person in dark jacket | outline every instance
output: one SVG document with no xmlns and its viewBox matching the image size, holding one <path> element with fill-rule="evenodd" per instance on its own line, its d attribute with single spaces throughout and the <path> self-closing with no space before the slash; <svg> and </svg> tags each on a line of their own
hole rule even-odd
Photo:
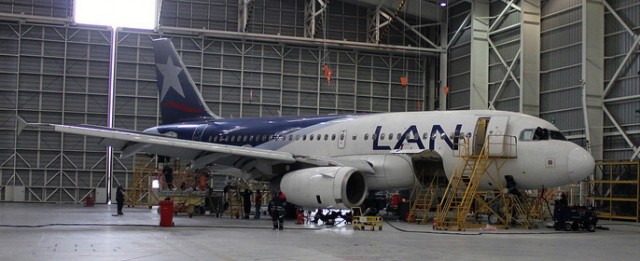
<svg viewBox="0 0 640 261">
<path fill-rule="evenodd" d="M 122 211 L 125 199 L 124 193 L 124 189 L 120 186 L 117 189 L 116 195 L 117 209 L 117 215 L 123 215 L 123 213 Z"/>
<path fill-rule="evenodd" d="M 251 204 L 252 206 L 251 199 L 251 195 L 254 193 L 250 190 L 245 188 L 244 192 L 239 193 L 241 194 L 243 198 L 244 214 L 243 218 L 245 219 L 249 219 L 250 218 Z"/>
<path fill-rule="evenodd" d="M 272 217 L 273 227 L 274 231 L 276 229 L 283 230 L 283 220 L 285 215 L 286 195 L 278 189 L 273 195 L 268 207 L 270 216 Z"/>
</svg>

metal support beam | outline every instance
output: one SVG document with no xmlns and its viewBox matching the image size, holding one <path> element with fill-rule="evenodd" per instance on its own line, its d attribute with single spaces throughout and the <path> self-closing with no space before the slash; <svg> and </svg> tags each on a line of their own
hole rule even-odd
<svg viewBox="0 0 640 261">
<path fill-rule="evenodd" d="M 604 121 L 603 117 L 604 61 L 604 0 L 582 0 L 582 17 L 583 21 L 582 30 L 582 63 L 583 95 L 582 100 L 585 125 L 585 133 L 587 141 L 587 148 L 596 160 L 603 160 L 603 129 Z"/>
<path fill-rule="evenodd" d="M 378 7 L 369 15 L 368 20 L 367 42 L 376 44 L 380 42 L 382 37 L 382 33 L 381 29 L 387 26 L 391 21 L 391 17 L 387 14 L 379 7 Z"/>
<path fill-rule="evenodd" d="M 470 109 L 488 109 L 488 102 L 489 50 L 488 38 L 490 15 L 489 9 L 490 5 L 489 0 L 477 0 L 472 2 L 471 13 L 471 28 L 472 32 L 471 39 L 470 93 Z"/>
<path fill-rule="evenodd" d="M 521 19 L 520 40 L 521 44 L 520 71 L 520 102 L 519 106 L 520 112 L 535 116 L 539 116 L 540 106 L 540 26 L 541 0 L 524 0 L 520 2 L 521 13 Z"/>
<path fill-rule="evenodd" d="M 326 21 L 324 19 L 328 5 L 328 1 L 320 0 L 305 0 L 305 11 L 304 15 L 305 19 L 304 28 L 304 37 L 311 38 L 315 38 L 318 32 Z"/>
<path fill-rule="evenodd" d="M 192 35 L 213 37 L 226 39 L 258 41 L 283 44 L 290 44 L 306 46 L 313 46 L 326 45 L 333 48 L 356 49 L 361 50 L 409 54 L 431 55 L 435 56 L 444 50 L 440 49 L 417 47 L 367 43 L 341 40 L 323 39 L 313 39 L 301 37 L 278 35 L 271 35 L 251 33 L 244 33 L 216 30 L 177 27 L 159 26 L 159 33 L 165 32 L 180 35 Z"/>
<path fill-rule="evenodd" d="M 421 32 L 417 30 L 411 25 L 399 17 L 395 17 L 395 20 L 399 21 L 401 23 L 411 31 L 413 32 L 419 37 L 423 40 L 427 42 L 430 46 L 431 47 L 436 48 L 440 48 L 439 46 L 434 43 L 428 38 L 421 33 Z"/>
<path fill-rule="evenodd" d="M 238 0 L 238 32 L 246 32 L 247 27 L 252 13 L 255 1 L 256 0 Z"/>
<path fill-rule="evenodd" d="M 443 111 L 447 110 L 447 95 L 444 90 L 447 85 L 448 87 L 448 49 L 449 45 L 448 38 L 448 24 L 447 19 L 442 19 L 441 28 L 440 30 L 441 48 L 445 48 L 447 51 L 440 53 L 439 63 L 440 61 L 439 70 L 439 76 L 440 82 L 438 86 L 439 101 L 439 105 L 434 108 Z M 465 19 L 468 20 L 469 16 Z M 455 36 L 451 39 L 455 39 Z"/>
<path fill-rule="evenodd" d="M 112 30 L 111 41 L 111 48 L 109 72 L 109 86 L 108 95 L 107 118 L 107 128 L 114 128 L 115 114 L 116 79 L 117 67 L 117 57 L 118 35 L 119 28 L 113 26 Z M 112 188 L 113 186 L 113 167 L 114 163 L 113 152 L 113 148 L 108 145 L 106 153 L 106 180 L 105 184 L 107 193 L 106 203 L 110 204 Z"/>
</svg>

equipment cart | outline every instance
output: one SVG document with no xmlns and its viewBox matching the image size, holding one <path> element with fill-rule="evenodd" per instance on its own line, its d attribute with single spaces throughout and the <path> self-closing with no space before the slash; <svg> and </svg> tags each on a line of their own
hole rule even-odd
<svg viewBox="0 0 640 261">
<path fill-rule="evenodd" d="M 360 207 L 353 207 L 352 210 L 353 215 L 352 226 L 354 230 L 365 230 L 365 228 L 370 227 L 370 231 L 374 231 L 376 227 L 380 230 L 382 230 L 383 220 L 382 216 L 364 216 L 362 211 Z"/>
<path fill-rule="evenodd" d="M 592 232 L 595 231 L 598 221 L 596 209 L 592 207 L 578 206 L 567 207 L 569 206 L 560 204 L 556 200 L 556 205 L 554 211 L 554 226 L 555 230 L 561 230 L 572 231 L 570 230 L 576 231 L 581 228 Z"/>
<path fill-rule="evenodd" d="M 162 191 L 159 193 L 161 198 L 169 198 L 174 202 L 174 206 L 173 211 L 176 216 L 179 213 L 187 213 L 191 219 L 195 211 L 195 207 L 199 207 L 203 205 L 206 197 L 205 193 L 201 191 Z"/>
</svg>

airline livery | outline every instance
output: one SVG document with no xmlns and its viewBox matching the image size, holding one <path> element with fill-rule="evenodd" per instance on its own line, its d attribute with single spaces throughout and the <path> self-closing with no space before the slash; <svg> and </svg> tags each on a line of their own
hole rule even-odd
<svg viewBox="0 0 640 261">
<path fill-rule="evenodd" d="M 162 124 L 142 132 L 86 125 L 76 126 L 21 122 L 21 129 L 26 125 L 53 129 L 58 132 L 100 137 L 100 144 L 113 147 L 125 157 L 141 152 L 156 154 L 192 161 L 195 168 L 209 166 L 218 174 L 269 181 L 287 194 L 288 201 L 299 206 L 323 208 L 347 208 L 362 204 L 368 192 L 393 188 L 412 188 L 416 182 L 423 182 L 434 175 L 451 176 L 461 153 L 479 153 L 486 142 L 490 144 L 488 153 L 500 156 L 503 161 L 498 180 L 483 179 L 480 188 L 485 189 L 505 187 L 505 176 L 512 176 L 519 188 L 530 189 L 546 188 L 578 182 L 589 176 L 594 169 L 594 159 L 586 150 L 569 141 L 549 122 L 532 116 L 512 112 L 488 110 L 409 112 L 351 115 L 342 115 L 223 119 L 215 115 L 207 106 L 169 38 L 153 40 Z"/>
</svg>

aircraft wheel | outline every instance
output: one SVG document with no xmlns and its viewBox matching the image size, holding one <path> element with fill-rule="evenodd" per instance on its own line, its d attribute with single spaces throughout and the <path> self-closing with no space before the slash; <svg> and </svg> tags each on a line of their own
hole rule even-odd
<svg viewBox="0 0 640 261">
<path fill-rule="evenodd" d="M 382 226 L 379 226 L 378 229 L 380 232 L 382 230 Z"/>
</svg>

